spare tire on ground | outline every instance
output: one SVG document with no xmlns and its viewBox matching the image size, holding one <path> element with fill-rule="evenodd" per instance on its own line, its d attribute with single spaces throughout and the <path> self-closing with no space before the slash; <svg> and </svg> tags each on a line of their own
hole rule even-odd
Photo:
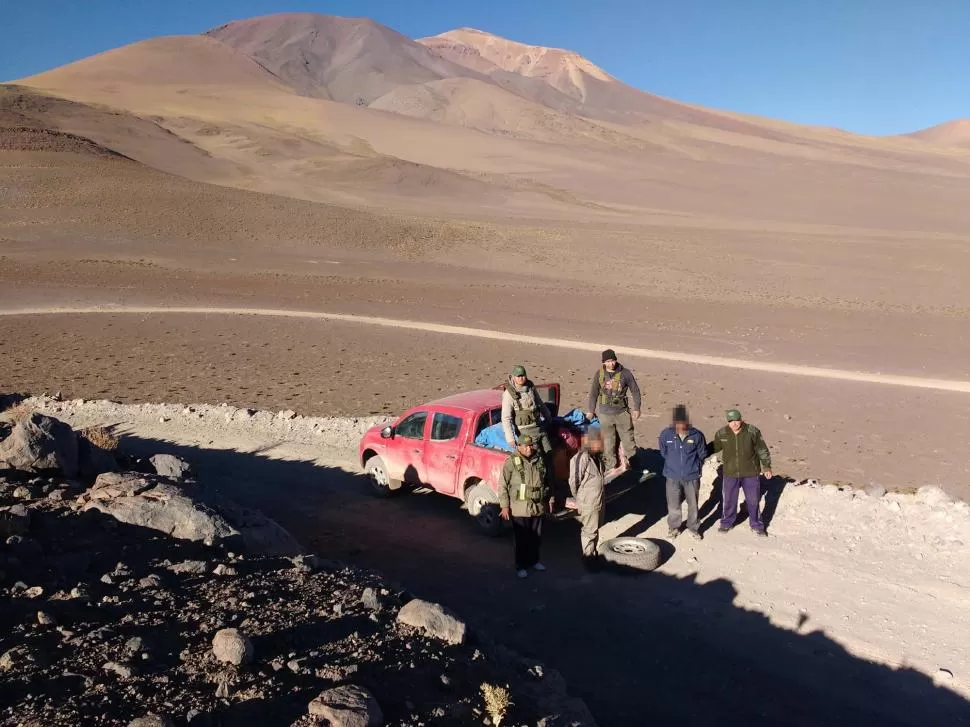
<svg viewBox="0 0 970 727">
<path fill-rule="evenodd" d="M 619 537 L 602 542 L 599 547 L 599 551 L 604 561 L 619 566 L 644 571 L 652 571 L 660 565 L 661 559 L 661 550 L 657 544 L 647 539 L 632 537 Z"/>
</svg>

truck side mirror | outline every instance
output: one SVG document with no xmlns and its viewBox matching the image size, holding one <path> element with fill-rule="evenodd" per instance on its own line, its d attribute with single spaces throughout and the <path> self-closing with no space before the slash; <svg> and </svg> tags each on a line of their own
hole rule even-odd
<svg viewBox="0 0 970 727">
<path fill-rule="evenodd" d="M 388 439 L 393 437 L 394 431 L 392 426 L 388 425 L 381 430 L 380 435 L 382 439 Z"/>
</svg>

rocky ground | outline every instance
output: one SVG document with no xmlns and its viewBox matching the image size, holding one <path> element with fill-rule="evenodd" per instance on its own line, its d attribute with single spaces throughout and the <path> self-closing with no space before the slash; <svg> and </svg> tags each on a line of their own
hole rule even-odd
<svg viewBox="0 0 970 727">
<path fill-rule="evenodd" d="M 168 456 L 142 460 L 112 453 L 118 469 L 84 482 L 70 460 L 70 429 L 36 413 L 1 431 L 0 459 L 34 463 L 0 470 L 0 596 L 7 605 L 0 613 L 1 725 L 38 727 L 50 725 L 255 725 L 594 724 L 582 702 L 569 698 L 560 675 L 498 646 L 440 606 L 423 601 L 369 572 L 307 554 L 276 555 L 298 547 L 278 525 L 254 512 L 212 495 L 178 459 Z M 42 437 L 54 425 L 59 437 Z M 60 459 L 57 468 L 36 465 Z M 62 470 L 58 475 L 31 470 Z"/>
</svg>

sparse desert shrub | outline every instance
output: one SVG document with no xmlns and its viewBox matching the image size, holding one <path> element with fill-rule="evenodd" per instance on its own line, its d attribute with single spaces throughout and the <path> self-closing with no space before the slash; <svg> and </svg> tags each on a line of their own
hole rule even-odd
<svg viewBox="0 0 970 727">
<path fill-rule="evenodd" d="M 114 451 L 118 448 L 120 439 L 103 427 L 91 427 L 80 432 L 81 436 L 93 445 L 107 451 Z"/>
<path fill-rule="evenodd" d="M 486 711 L 490 718 L 491 722 L 495 727 L 499 727 L 507 714 L 508 709 L 512 704 L 510 697 L 510 693 L 507 687 L 483 683 L 480 688 L 484 701 Z"/>
<path fill-rule="evenodd" d="M 9 408 L 4 412 L 4 416 L 13 424 L 16 424 L 28 417 L 35 412 L 34 408 L 25 402 L 21 402 Z"/>
</svg>

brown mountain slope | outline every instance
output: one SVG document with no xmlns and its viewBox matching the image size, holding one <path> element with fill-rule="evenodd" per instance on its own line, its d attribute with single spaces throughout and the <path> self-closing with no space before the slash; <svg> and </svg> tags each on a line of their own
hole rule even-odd
<svg viewBox="0 0 970 727">
<path fill-rule="evenodd" d="M 418 84 L 449 78 L 478 77 L 477 73 L 438 57 L 419 44 L 391 29 L 365 18 L 346 18 L 305 13 L 272 15 L 233 22 L 209 31 L 206 35 L 223 43 L 250 57 L 269 70 L 302 95 L 364 105 L 403 85 Z"/>
<path fill-rule="evenodd" d="M 970 119 L 958 119 L 906 135 L 905 136 L 943 146 L 970 147 Z"/>
</svg>

